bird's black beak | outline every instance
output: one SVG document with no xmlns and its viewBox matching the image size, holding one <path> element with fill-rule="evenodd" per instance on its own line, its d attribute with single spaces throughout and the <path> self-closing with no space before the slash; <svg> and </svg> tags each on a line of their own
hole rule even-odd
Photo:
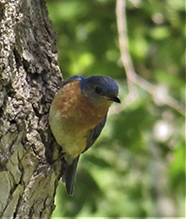
<svg viewBox="0 0 186 219">
<path fill-rule="evenodd" d="M 121 103 L 120 99 L 116 96 L 109 96 L 109 100 L 110 100 L 117 103 Z"/>
</svg>

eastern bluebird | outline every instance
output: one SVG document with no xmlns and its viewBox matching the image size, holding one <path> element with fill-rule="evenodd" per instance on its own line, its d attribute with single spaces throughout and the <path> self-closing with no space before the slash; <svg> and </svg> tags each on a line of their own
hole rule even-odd
<svg viewBox="0 0 186 219">
<path fill-rule="evenodd" d="M 115 81 L 111 78 L 107 76 L 92 76 L 87 78 L 78 75 L 70 78 L 62 82 L 62 87 L 54 98 L 50 109 L 49 118 L 49 122 L 51 130 L 58 144 L 62 147 L 62 151 L 64 154 L 64 158 L 67 164 L 67 167 L 62 177 L 63 182 L 66 184 L 66 188 L 68 195 L 73 195 L 74 191 L 74 186 L 77 166 L 80 154 L 83 153 L 92 146 L 101 132 L 105 124 L 108 110 L 112 103 L 115 102 L 120 103 L 118 96 L 117 98 L 119 88 Z"/>
</svg>

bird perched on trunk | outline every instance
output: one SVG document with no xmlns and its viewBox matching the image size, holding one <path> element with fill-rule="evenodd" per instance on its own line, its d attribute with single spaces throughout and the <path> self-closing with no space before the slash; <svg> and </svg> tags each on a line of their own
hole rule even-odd
<svg viewBox="0 0 186 219">
<path fill-rule="evenodd" d="M 117 98 L 119 88 L 115 81 L 111 78 L 107 76 L 93 76 L 86 78 L 82 76 L 77 75 L 70 78 L 62 82 L 62 87 L 54 98 L 50 109 L 49 118 L 49 122 L 51 130 L 58 144 L 62 147 L 62 151 L 64 154 L 64 158 L 67 164 L 67 167 L 63 176 L 62 177 L 63 181 L 66 185 L 66 188 L 68 195 L 73 195 L 77 164 L 78 164 L 79 156 L 89 148 L 91 147 L 97 138 L 100 134 L 105 124 L 108 110 L 112 103 L 115 102 L 120 103 L 118 96 Z"/>
</svg>

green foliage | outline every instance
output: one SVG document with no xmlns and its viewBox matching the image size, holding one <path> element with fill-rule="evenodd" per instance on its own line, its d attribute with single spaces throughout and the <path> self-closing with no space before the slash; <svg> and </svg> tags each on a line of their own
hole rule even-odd
<svg viewBox="0 0 186 219">
<path fill-rule="evenodd" d="M 122 109 L 116 114 L 108 116 L 108 121 L 101 135 L 93 147 L 81 156 L 79 165 L 74 197 L 67 197 L 64 186 L 60 182 L 56 198 L 56 209 L 52 217 L 77 217 L 86 216 L 86 218 L 93 216 L 107 218 L 136 217 L 149 218 L 147 217 L 184 216 L 185 180 L 185 163 L 184 159 L 185 147 L 184 117 L 170 106 L 162 104 L 141 88 L 137 87 L 138 99 Z M 88 76 L 93 75 L 108 75 L 116 79 L 120 86 L 120 97 L 124 101 L 128 92 L 127 84 L 123 82 L 126 78 L 121 62 L 120 57 L 115 10 L 116 0 L 60 0 L 48 0 L 49 15 L 59 38 L 57 44 L 60 64 L 64 78 L 77 74 Z M 184 105 L 185 99 L 185 50 L 184 46 L 185 40 L 184 30 L 185 26 L 185 9 L 183 0 L 153 0 L 139 1 L 127 1 L 127 21 L 130 53 L 137 73 L 149 82 L 154 84 L 161 93 L 166 93 Z M 113 111 L 118 110 L 113 104 Z"/>
</svg>

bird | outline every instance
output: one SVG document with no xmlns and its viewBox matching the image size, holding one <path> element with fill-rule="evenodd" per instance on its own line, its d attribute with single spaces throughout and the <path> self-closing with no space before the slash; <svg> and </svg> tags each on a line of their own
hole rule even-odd
<svg viewBox="0 0 186 219">
<path fill-rule="evenodd" d="M 118 97 L 119 87 L 115 81 L 115 80 L 108 76 L 103 76 L 97 75 L 86 77 L 80 75 L 76 75 L 62 81 L 61 88 L 57 93 L 54 98 L 51 105 L 49 115 L 49 122 L 50 128 L 55 139 L 62 148 L 62 153 L 67 166 L 62 176 L 62 181 L 65 183 L 68 196 L 73 196 L 76 176 L 76 171 L 80 155 L 89 149 L 94 143 L 100 134 L 105 125 L 109 108 L 113 102 L 120 103 L 120 99 Z"/>
</svg>

